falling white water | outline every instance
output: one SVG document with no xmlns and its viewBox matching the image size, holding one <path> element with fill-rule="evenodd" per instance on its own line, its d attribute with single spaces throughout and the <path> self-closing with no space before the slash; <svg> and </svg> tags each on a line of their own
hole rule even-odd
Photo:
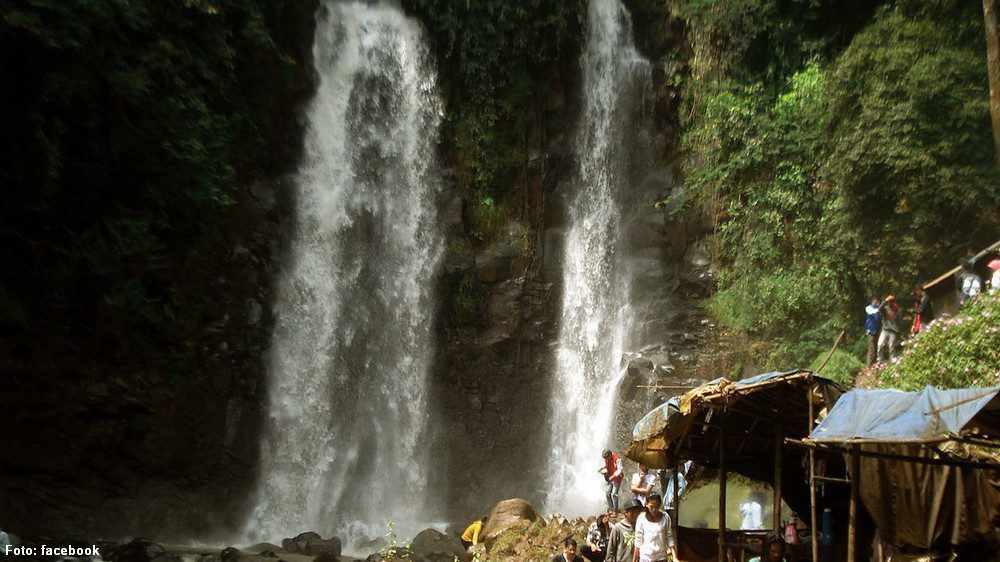
<svg viewBox="0 0 1000 562">
<path fill-rule="evenodd" d="M 436 229 L 434 160 L 442 107 L 421 26 L 392 5 L 326 0 L 318 11 L 313 60 L 320 84 L 309 107 L 305 159 L 297 178 L 296 224 L 288 262 L 280 280 L 269 370 L 269 417 L 261 448 L 261 468 L 255 508 L 244 527 L 244 539 L 276 541 L 309 530 L 328 536 L 339 530 L 366 524 L 383 536 L 388 518 L 399 523 L 428 521 L 434 513 L 425 496 L 428 478 L 426 449 L 428 373 L 433 347 L 431 329 L 433 282 L 443 243 Z"/>
<path fill-rule="evenodd" d="M 629 139 L 635 135 L 629 120 L 650 80 L 650 64 L 637 53 L 632 43 L 630 15 L 619 0 L 591 0 L 588 9 L 588 34 L 582 61 L 584 94 L 576 147 L 578 171 L 575 199 L 569 205 L 570 227 L 566 238 L 563 306 L 552 401 L 550 468 L 546 509 L 571 516 L 588 514 L 605 507 L 604 479 L 596 472 L 601 465 L 600 451 L 610 443 L 609 434 L 617 386 L 622 374 L 621 359 L 627 344 L 633 316 L 628 297 L 630 281 L 629 266 L 624 257 L 625 232 L 622 209 L 632 200 L 629 173 Z"/>
</svg>

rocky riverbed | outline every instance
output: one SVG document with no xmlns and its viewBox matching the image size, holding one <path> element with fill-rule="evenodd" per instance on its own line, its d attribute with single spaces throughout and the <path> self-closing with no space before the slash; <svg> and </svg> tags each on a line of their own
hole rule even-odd
<svg viewBox="0 0 1000 562">
<path fill-rule="evenodd" d="M 74 561 L 143 562 L 280 562 L 389 562 L 397 560 L 409 560 L 415 562 L 449 562 L 479 560 L 501 560 L 507 562 L 543 560 L 560 550 L 560 544 L 566 537 L 574 537 L 581 545 L 590 521 L 579 518 L 570 520 L 557 513 L 543 517 L 524 499 L 509 499 L 500 502 L 492 508 L 480 535 L 480 544 L 465 549 L 459 537 L 465 525 L 457 525 L 442 532 L 428 527 L 413 537 L 397 537 L 390 526 L 387 536 L 378 541 L 360 542 L 361 537 L 323 537 L 315 532 L 304 532 L 276 543 L 263 542 L 247 546 L 197 546 L 156 542 L 145 538 L 136 538 L 127 542 L 40 539 L 24 540 L 10 534 L 12 548 L 24 559 Z M 368 548 L 372 552 L 343 552 L 345 539 Z"/>
</svg>

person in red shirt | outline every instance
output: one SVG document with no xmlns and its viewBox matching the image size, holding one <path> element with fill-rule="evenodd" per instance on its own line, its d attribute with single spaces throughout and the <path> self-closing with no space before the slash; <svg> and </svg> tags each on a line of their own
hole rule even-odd
<svg viewBox="0 0 1000 562">
<path fill-rule="evenodd" d="M 611 452 L 609 449 L 605 449 L 602 454 L 604 466 L 598 470 L 604 477 L 607 483 L 606 500 L 607 498 L 607 510 L 617 512 L 619 508 L 618 499 L 619 488 L 624 475 L 623 462 L 620 456 Z"/>
</svg>

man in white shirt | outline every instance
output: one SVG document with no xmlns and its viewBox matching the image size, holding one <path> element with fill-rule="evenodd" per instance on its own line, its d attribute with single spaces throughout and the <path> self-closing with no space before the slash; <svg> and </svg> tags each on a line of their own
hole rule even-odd
<svg viewBox="0 0 1000 562">
<path fill-rule="evenodd" d="M 630 485 L 630 489 L 640 503 L 644 506 L 646 505 L 646 499 L 656 486 L 657 478 L 655 473 L 651 473 L 645 465 L 640 464 L 637 471 L 632 477 Z"/>
<path fill-rule="evenodd" d="M 763 508 L 760 493 L 756 491 L 752 491 L 747 501 L 740 505 L 740 509 L 743 519 L 741 526 L 741 530 L 760 530 L 764 529 L 763 518 Z"/>
</svg>

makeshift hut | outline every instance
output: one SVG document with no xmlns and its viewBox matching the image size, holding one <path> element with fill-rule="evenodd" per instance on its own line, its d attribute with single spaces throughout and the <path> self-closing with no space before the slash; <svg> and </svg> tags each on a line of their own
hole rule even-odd
<svg viewBox="0 0 1000 562">
<path fill-rule="evenodd" d="M 890 389 L 856 390 L 844 394 L 806 440 L 788 443 L 807 447 L 815 453 L 833 454 L 846 460 L 851 494 L 849 521 L 850 560 L 854 560 L 853 533 L 861 502 L 878 527 L 872 560 L 890 562 L 917 560 L 1000 560 L 1000 466 L 994 457 L 981 451 L 983 447 L 996 449 L 1000 444 L 1000 387 L 943 390 L 927 387 L 919 392 L 904 392 Z"/>
<path fill-rule="evenodd" d="M 789 455 L 784 444 L 786 438 L 801 440 L 809 435 L 819 414 L 834 404 L 843 391 L 838 385 L 807 370 L 799 370 L 782 373 L 773 372 L 734 382 L 723 379 L 716 379 L 667 402 L 647 414 L 633 429 L 632 441 L 626 455 L 633 460 L 654 468 L 676 468 L 682 461 L 691 460 L 719 475 L 719 519 L 714 539 L 707 545 L 697 530 L 676 528 L 680 546 L 698 551 L 682 558 L 728 560 L 730 551 L 737 560 L 750 547 L 744 532 L 727 530 L 731 525 L 726 520 L 726 483 L 728 474 L 737 473 L 754 480 L 771 483 L 774 494 L 772 520 L 775 532 L 779 531 L 781 498 L 799 514 L 810 514 L 816 498 L 810 498 L 802 451 Z M 811 526 L 815 545 L 817 525 L 813 522 Z"/>
</svg>

